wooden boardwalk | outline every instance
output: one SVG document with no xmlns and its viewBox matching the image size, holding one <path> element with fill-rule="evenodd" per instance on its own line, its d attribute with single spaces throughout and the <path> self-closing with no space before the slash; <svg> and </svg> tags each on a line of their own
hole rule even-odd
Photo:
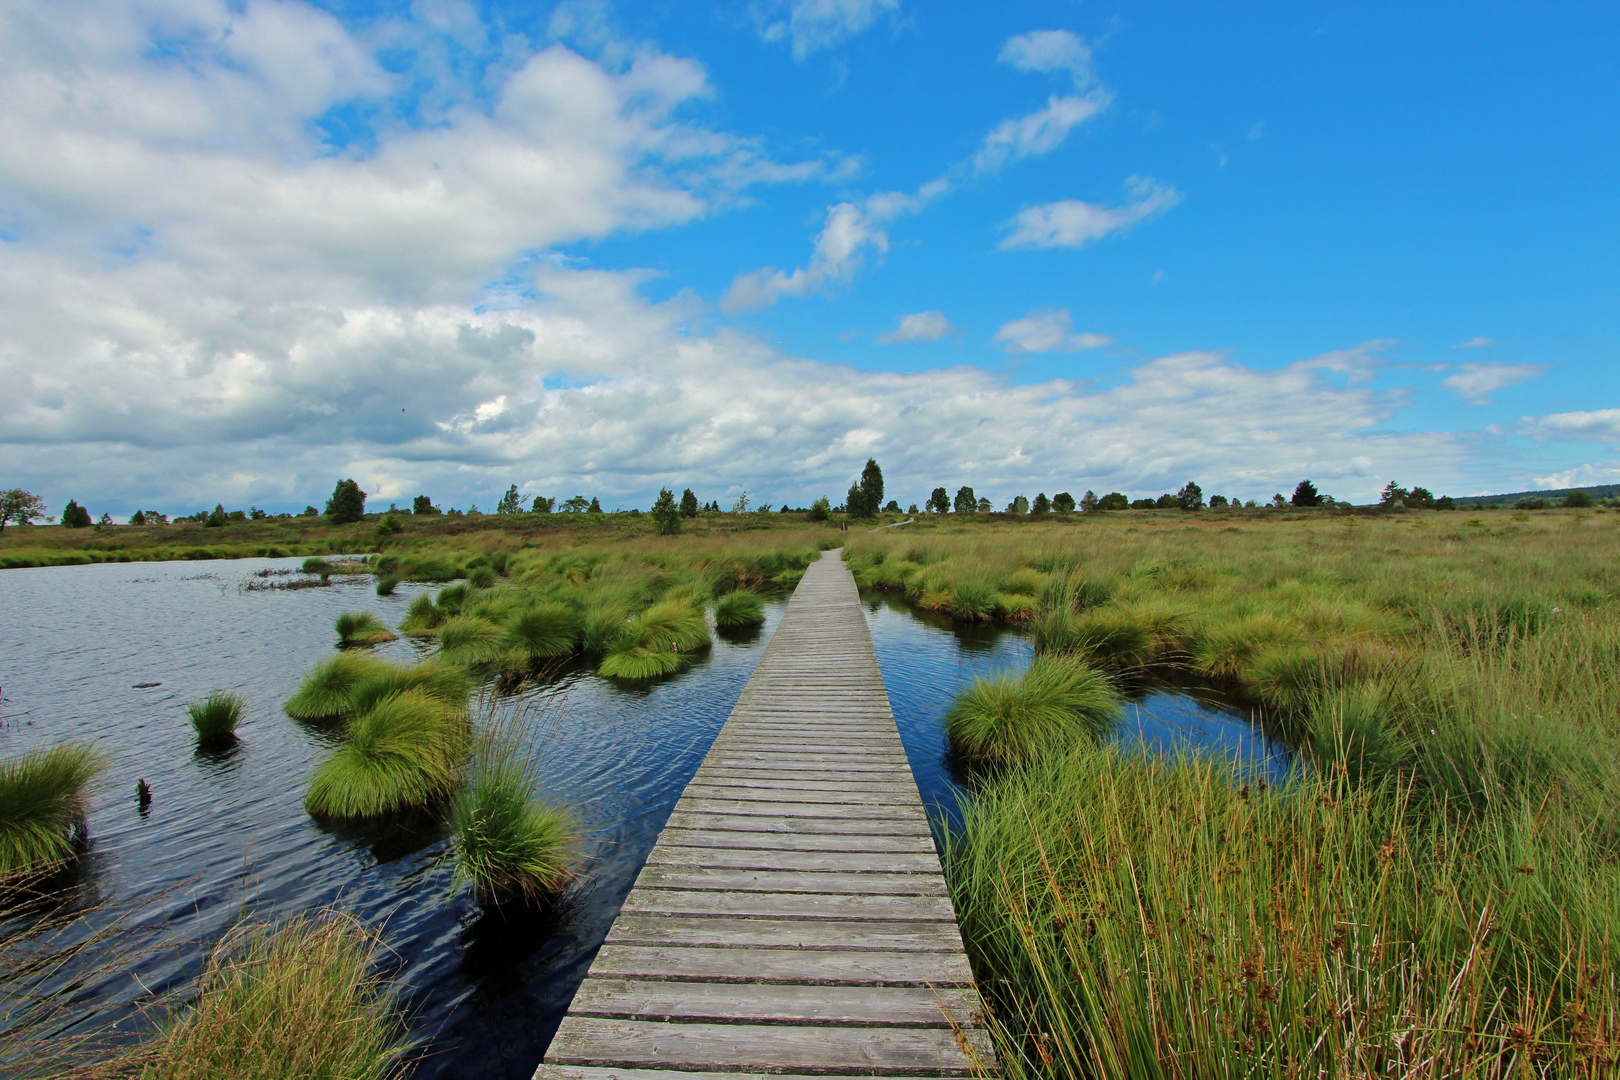
<svg viewBox="0 0 1620 1080">
<path fill-rule="evenodd" d="M 755 1075 L 954 1077 L 995 1069 L 977 1013 L 977 997 L 919 794 L 899 739 L 853 579 L 836 552 L 829 552 L 806 572 L 748 685 L 668 822 L 540 1066 L 535 1080 L 674 1080 L 678 1076 Z"/>
</svg>

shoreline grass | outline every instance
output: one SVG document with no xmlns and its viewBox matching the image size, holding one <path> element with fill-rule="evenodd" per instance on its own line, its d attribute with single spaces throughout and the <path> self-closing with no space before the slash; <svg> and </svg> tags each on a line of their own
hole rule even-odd
<svg viewBox="0 0 1620 1080">
<path fill-rule="evenodd" d="M 725 594 L 715 602 L 714 611 L 716 626 L 728 629 L 756 627 L 764 624 L 766 620 L 763 600 L 756 592 L 746 589 L 738 589 Z"/>
<path fill-rule="evenodd" d="M 214 691 L 202 700 L 188 704 L 187 713 L 200 745 L 215 746 L 235 741 L 235 732 L 241 718 L 244 702 L 240 695 L 225 691 Z"/>
<path fill-rule="evenodd" d="M 107 756 L 92 744 L 65 742 L 38 748 L 0 762 L 0 889 L 68 865 L 75 859 L 83 839 L 89 787 L 107 767 Z"/>
<path fill-rule="evenodd" d="M 232 931 L 212 950 L 191 1002 L 157 1036 L 122 1057 L 118 1074 L 160 1080 L 283 1080 L 292 1076 L 328 1080 L 387 1080 L 404 1075 L 402 1056 L 408 1044 L 396 993 L 378 971 L 385 948 L 380 938 L 344 913 L 327 911 L 299 917 L 277 928 L 253 921 Z"/>
</svg>

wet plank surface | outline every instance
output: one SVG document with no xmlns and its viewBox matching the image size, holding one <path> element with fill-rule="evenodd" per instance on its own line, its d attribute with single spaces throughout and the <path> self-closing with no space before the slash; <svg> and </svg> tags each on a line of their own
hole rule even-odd
<svg viewBox="0 0 1620 1080">
<path fill-rule="evenodd" d="M 747 1075 L 947 1077 L 992 1074 L 997 1068 L 979 1018 L 977 997 L 920 799 L 899 739 L 853 579 L 836 552 L 829 552 L 806 572 L 750 682 L 692 783 L 682 795 L 542 1063 L 535 1080 L 668 1080 Z"/>
</svg>

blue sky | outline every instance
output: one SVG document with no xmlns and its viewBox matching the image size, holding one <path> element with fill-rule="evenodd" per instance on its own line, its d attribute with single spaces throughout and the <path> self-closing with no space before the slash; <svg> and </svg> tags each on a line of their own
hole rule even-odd
<svg viewBox="0 0 1620 1080">
<path fill-rule="evenodd" d="M 1209 491 L 1262 499 L 1307 475 L 1336 496 L 1366 501 L 1390 479 L 1459 495 L 1620 479 L 1619 304 L 1620 77 L 1608 54 L 1620 20 L 1612 6 L 1394 5 L 911 4 L 905 0 L 777 0 L 708 4 L 564 4 L 0 0 L 0 481 L 115 512 L 225 504 L 300 509 L 350 474 L 379 499 L 488 504 L 511 482 L 528 494 L 599 494 L 606 505 L 646 505 L 660 485 L 793 504 L 840 493 L 871 454 L 903 504 L 967 483 L 999 503 L 1043 490 L 1161 492 L 1194 478 Z"/>
</svg>

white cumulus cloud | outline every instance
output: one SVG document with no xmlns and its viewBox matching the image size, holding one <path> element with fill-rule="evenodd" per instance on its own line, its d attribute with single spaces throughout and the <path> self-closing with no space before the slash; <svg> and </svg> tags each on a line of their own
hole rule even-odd
<svg viewBox="0 0 1620 1080">
<path fill-rule="evenodd" d="M 1014 36 L 1004 43 L 997 60 L 1025 71 L 1069 73 L 1077 87 L 1083 87 L 1094 81 L 1091 50 L 1081 37 L 1067 30 L 1042 30 Z"/>
<path fill-rule="evenodd" d="M 1523 364 L 1470 363 L 1458 365 L 1457 373 L 1442 380 L 1442 384 L 1472 404 L 1487 404 L 1491 393 L 1535 378 L 1542 374 L 1542 369 L 1539 365 Z"/>
<path fill-rule="evenodd" d="M 1009 232 L 1000 245 L 1004 249 L 1021 248 L 1080 247 L 1112 233 L 1122 231 L 1158 216 L 1181 202 L 1184 196 L 1175 188 L 1146 177 L 1130 177 L 1126 183 L 1133 200 L 1121 206 L 1107 206 L 1075 200 L 1058 201 L 1025 208 L 1003 227 Z"/>
<path fill-rule="evenodd" d="M 956 329 L 940 310 L 931 310 L 902 316 L 895 330 L 879 336 L 877 340 L 885 344 L 896 344 L 908 342 L 931 342 L 939 340 Z"/>
<path fill-rule="evenodd" d="M 994 338 L 1012 352 L 1044 353 L 1060 351 L 1070 352 L 1098 348 L 1111 344 L 1114 339 L 1105 335 L 1086 332 L 1074 334 L 1069 309 L 1053 310 L 1037 310 L 1022 318 L 1008 322 L 999 329 Z"/>
</svg>

